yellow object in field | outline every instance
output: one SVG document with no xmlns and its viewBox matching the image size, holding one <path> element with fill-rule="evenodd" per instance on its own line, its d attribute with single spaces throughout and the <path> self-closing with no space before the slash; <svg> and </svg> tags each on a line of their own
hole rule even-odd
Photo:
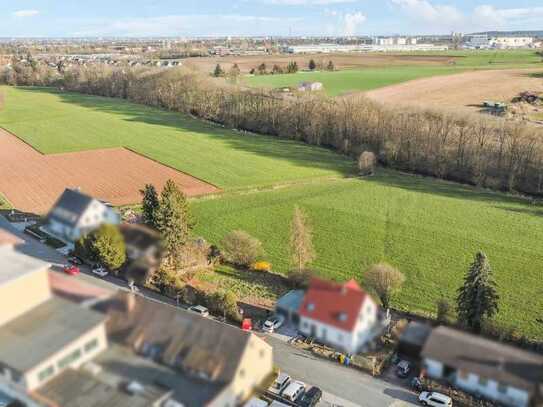
<svg viewBox="0 0 543 407">
<path fill-rule="evenodd" d="M 256 271 L 271 271 L 271 263 L 263 261 L 259 261 L 259 262 L 254 263 L 252 268 Z"/>
</svg>

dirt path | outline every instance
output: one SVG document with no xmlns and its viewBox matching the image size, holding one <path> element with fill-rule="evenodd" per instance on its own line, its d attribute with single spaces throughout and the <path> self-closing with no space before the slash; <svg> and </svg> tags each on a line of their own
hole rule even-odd
<svg viewBox="0 0 543 407">
<path fill-rule="evenodd" d="M 522 91 L 530 90 L 543 93 L 543 76 L 538 77 L 533 74 L 543 74 L 543 67 L 539 70 L 500 70 L 467 72 L 458 74 L 420 79 L 386 87 L 365 93 L 367 97 L 380 102 L 390 104 L 404 104 L 425 107 L 461 109 L 465 111 L 476 112 L 480 109 L 479 105 L 486 100 L 509 102 L 515 96 Z"/>
<path fill-rule="evenodd" d="M 19 210 L 40 213 L 46 213 L 64 189 L 70 187 L 81 187 L 83 192 L 116 205 L 134 204 L 142 200 L 139 191 L 148 183 L 152 183 L 160 190 L 168 179 L 173 179 L 180 188 L 190 197 L 219 192 L 218 188 L 202 181 L 123 148 L 119 148 L 47 155 L 43 155 L 13 135 L 0 128 L 0 192 Z"/>
</svg>

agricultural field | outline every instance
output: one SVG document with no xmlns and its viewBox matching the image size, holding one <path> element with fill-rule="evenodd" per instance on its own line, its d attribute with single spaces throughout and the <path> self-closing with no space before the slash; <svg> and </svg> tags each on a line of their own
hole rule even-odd
<svg viewBox="0 0 543 407">
<path fill-rule="evenodd" d="M 400 56 L 395 56 L 395 64 L 387 64 L 380 59 L 382 65 L 378 63 L 330 72 L 323 71 L 315 72 L 300 72 L 295 74 L 247 76 L 245 82 L 248 86 L 276 88 L 288 86 L 295 86 L 303 81 L 313 81 L 322 82 L 328 95 L 335 96 L 355 92 L 364 92 L 417 79 L 460 73 L 473 70 L 490 70 L 536 68 L 541 67 L 543 70 L 542 57 L 532 50 L 523 50 L 521 51 L 454 51 L 438 53 L 420 53 L 409 56 L 411 57 L 428 58 L 426 63 L 417 60 L 404 59 L 402 64 L 398 63 Z M 360 58 L 383 58 L 372 54 L 364 54 Z M 309 60 L 312 56 L 307 55 L 305 59 Z"/>
<path fill-rule="evenodd" d="M 476 251 L 483 250 L 488 255 L 498 283 L 502 306 L 497 319 L 505 324 L 515 323 L 520 331 L 534 337 L 543 337 L 543 326 L 536 322 L 542 308 L 543 288 L 540 283 L 543 255 L 540 248 L 543 237 L 543 208 L 531 205 L 519 199 L 433 179 L 400 174 L 382 169 L 377 176 L 365 179 L 347 179 L 318 184 L 299 185 L 281 190 L 248 194 L 227 194 L 220 199 L 194 201 L 192 207 L 198 223 L 196 233 L 218 243 L 230 231 L 236 229 L 246 230 L 261 240 L 275 272 L 286 273 L 289 268 L 288 242 L 289 224 L 295 205 L 299 205 L 309 215 L 314 231 L 314 243 L 318 256 L 312 267 L 322 276 L 339 280 L 354 278 L 363 283 L 363 270 L 373 263 L 385 260 L 397 266 L 407 276 L 407 282 L 394 304 L 397 308 L 428 314 L 435 312 L 435 303 L 442 295 L 454 301 L 456 291 Z"/>
<path fill-rule="evenodd" d="M 127 147 L 145 157 L 221 188 L 220 193 L 190 201 L 198 224 L 194 233 L 217 245 L 230 230 L 243 229 L 261 239 L 275 272 L 285 274 L 289 268 L 287 245 L 290 221 L 295 204 L 301 206 L 308 214 L 313 225 L 318 258 L 313 266 L 319 275 L 340 280 L 354 278 L 363 283 L 362 270 L 374 262 L 386 260 L 400 268 L 407 275 L 407 283 L 394 304 L 398 308 L 428 314 L 434 312 L 436 299 L 445 296 L 452 299 L 475 252 L 481 249 L 487 253 L 495 271 L 502 299 L 499 320 L 504 323 L 515 321 L 520 331 L 534 337 L 543 338 L 543 326 L 535 321 L 542 306 L 540 276 L 543 260 L 540 244 L 543 238 L 543 209 L 515 198 L 449 183 L 382 170 L 374 177 L 363 179 L 353 178 L 354 162 L 325 149 L 275 138 L 237 133 L 178 114 L 112 99 L 58 92 L 48 89 L 4 88 L 5 105 L 0 114 L 0 125 L 24 140 L 24 146 L 40 158 L 29 158 L 24 163 L 41 175 L 44 171 L 38 164 L 52 166 L 77 154 L 99 154 L 115 152 Z M 263 277 L 226 268 L 200 276 L 202 282 L 230 288 L 246 296 L 254 295 L 271 302 L 284 289 Z M 0 192 L 10 200 L 11 185 L 2 184 Z M 29 180 L 27 194 L 36 195 L 33 185 Z M 19 186 L 16 173 L 6 179 Z M 120 172 L 111 172 L 111 179 L 118 179 Z M 116 159 L 120 169 L 125 160 Z"/>
<path fill-rule="evenodd" d="M 10 88 L 4 87 L 5 105 L 0 114 L 0 126 L 8 130 L 43 154 L 71 153 L 90 150 L 125 147 L 160 163 L 196 177 L 222 189 L 268 186 L 277 183 L 312 178 L 349 175 L 354 170 L 352 162 L 328 150 L 278 138 L 248 135 L 229 130 L 182 115 L 114 99 L 70 93 L 61 93 L 51 89 Z"/>
</svg>

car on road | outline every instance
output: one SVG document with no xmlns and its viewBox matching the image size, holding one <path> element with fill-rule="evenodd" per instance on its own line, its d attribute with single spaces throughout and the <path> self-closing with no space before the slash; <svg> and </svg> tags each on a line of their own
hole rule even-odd
<svg viewBox="0 0 543 407">
<path fill-rule="evenodd" d="M 92 267 L 91 272 L 96 275 L 102 278 L 106 277 L 109 273 L 104 267 L 99 265 L 96 265 Z"/>
<path fill-rule="evenodd" d="M 262 329 L 267 332 L 273 332 L 283 325 L 285 319 L 283 316 L 279 315 L 275 315 L 264 322 L 263 327 Z"/>
<path fill-rule="evenodd" d="M 282 372 L 280 373 L 279 373 L 277 377 L 273 383 L 268 390 L 271 393 L 276 395 L 280 395 L 285 388 L 289 385 L 291 381 L 291 377 L 287 374 Z"/>
<path fill-rule="evenodd" d="M 70 265 L 63 266 L 65 267 L 63 269 L 64 273 L 65 273 L 69 275 L 76 275 L 80 274 L 80 270 L 79 267 L 70 264 Z"/>
<path fill-rule="evenodd" d="M 187 309 L 190 311 L 196 313 L 203 317 L 209 317 L 209 312 L 207 308 L 203 306 L 199 305 L 195 305 L 197 306 L 192 306 Z"/>
<path fill-rule="evenodd" d="M 408 361 L 404 360 L 402 360 L 397 364 L 396 369 L 396 375 L 401 378 L 407 378 L 411 372 L 411 365 Z"/>
<path fill-rule="evenodd" d="M 314 386 L 304 393 L 298 399 L 296 402 L 300 407 L 313 407 L 318 404 L 322 397 L 322 390 L 319 388 Z"/>
<path fill-rule="evenodd" d="M 419 400 L 423 406 L 439 407 L 452 407 L 453 403 L 451 398 L 443 394 L 436 392 L 422 392 L 419 396 Z"/>
<path fill-rule="evenodd" d="M 293 402 L 303 395 L 305 391 L 305 383 L 304 383 L 300 381 L 294 381 L 289 384 L 281 394 L 282 397 L 289 401 Z"/>
<path fill-rule="evenodd" d="M 74 265 L 79 266 L 83 264 L 83 261 L 79 258 L 75 256 L 72 256 L 68 258 L 68 262 Z"/>
</svg>

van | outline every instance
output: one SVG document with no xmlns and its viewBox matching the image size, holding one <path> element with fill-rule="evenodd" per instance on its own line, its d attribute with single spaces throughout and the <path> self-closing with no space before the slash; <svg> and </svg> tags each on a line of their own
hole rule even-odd
<svg viewBox="0 0 543 407">
<path fill-rule="evenodd" d="M 419 400 L 422 404 L 426 406 L 439 407 L 452 407 L 452 399 L 449 397 L 443 394 L 435 392 L 422 392 L 419 396 Z"/>
</svg>

